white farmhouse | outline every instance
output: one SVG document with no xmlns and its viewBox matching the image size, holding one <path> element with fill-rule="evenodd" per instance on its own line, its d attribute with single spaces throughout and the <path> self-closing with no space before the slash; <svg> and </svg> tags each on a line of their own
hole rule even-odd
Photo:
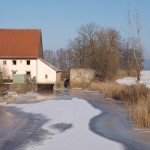
<svg viewBox="0 0 150 150">
<path fill-rule="evenodd" d="M 61 71 L 44 60 L 43 53 L 42 39 L 41 30 L 35 29 L 0 29 L 0 66 L 6 69 L 11 79 L 12 79 L 13 74 L 25 74 L 31 77 L 36 79 L 36 83 L 39 84 L 57 84 L 60 80 L 60 75 Z"/>
</svg>

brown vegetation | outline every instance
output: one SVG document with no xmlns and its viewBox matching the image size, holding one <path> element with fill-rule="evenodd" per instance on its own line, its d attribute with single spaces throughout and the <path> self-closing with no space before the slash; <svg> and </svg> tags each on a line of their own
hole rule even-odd
<svg viewBox="0 0 150 150">
<path fill-rule="evenodd" d="M 145 98 L 143 99 L 139 99 L 141 100 L 136 103 L 129 104 L 127 105 L 128 111 L 132 119 L 132 120 L 136 127 L 141 128 L 150 128 L 150 101 L 149 103 L 150 96 L 148 96 L 146 100 Z"/>
<path fill-rule="evenodd" d="M 118 83 L 110 82 L 102 82 L 96 83 L 98 82 L 94 82 L 90 84 L 89 89 L 95 91 L 101 91 L 99 92 L 103 93 L 104 96 L 108 98 L 109 96 L 109 98 L 113 98 L 117 96 L 115 95 L 119 95 L 119 94 L 124 87 L 124 86 L 116 84 Z"/>
<path fill-rule="evenodd" d="M 8 89 L 13 92 L 16 92 L 18 94 L 24 94 L 28 92 L 35 91 L 37 89 L 37 85 L 35 84 L 12 84 L 8 86 L 7 85 L 7 89 Z"/>
<path fill-rule="evenodd" d="M 150 128 L 150 101 L 149 103 L 150 97 L 150 89 L 146 88 L 144 85 L 138 84 L 131 86 L 126 86 L 120 85 L 116 83 L 111 82 L 108 82 L 104 83 L 93 83 L 90 85 L 90 89 L 93 90 L 99 91 L 103 93 L 105 97 L 114 98 L 112 99 L 120 100 L 124 102 L 126 108 L 130 115 L 132 120 L 136 127 L 143 128 Z"/>
<path fill-rule="evenodd" d="M 71 85 L 70 85 L 72 89 L 85 89 L 89 87 L 89 83 L 80 81 L 76 82 L 72 82 Z"/>
<path fill-rule="evenodd" d="M 8 72 L 7 68 L 3 67 L 5 66 L 0 65 L 0 96 L 4 94 L 5 90 L 4 86 L 3 85 L 3 84 L 5 80 L 9 80 L 10 78 L 9 74 L 8 76 Z"/>
</svg>

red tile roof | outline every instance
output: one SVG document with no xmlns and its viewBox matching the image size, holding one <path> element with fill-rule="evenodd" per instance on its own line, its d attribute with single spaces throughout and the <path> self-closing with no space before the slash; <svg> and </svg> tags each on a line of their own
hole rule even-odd
<svg viewBox="0 0 150 150">
<path fill-rule="evenodd" d="M 43 58 L 43 53 L 42 40 L 41 31 L 37 29 L 0 29 L 0 58 L 37 58 Z"/>
</svg>

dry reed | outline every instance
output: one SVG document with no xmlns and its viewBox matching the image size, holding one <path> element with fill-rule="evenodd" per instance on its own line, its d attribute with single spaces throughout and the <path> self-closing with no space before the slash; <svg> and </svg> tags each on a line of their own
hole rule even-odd
<svg viewBox="0 0 150 150">
<path fill-rule="evenodd" d="M 123 86 L 113 82 L 100 83 L 100 82 L 98 83 L 93 83 L 90 85 L 90 89 L 93 90 L 99 91 L 103 93 L 105 97 L 113 98 L 114 99 L 124 101 L 126 105 L 125 106 L 130 115 L 133 122 L 136 127 L 143 128 L 150 128 L 150 89 L 146 88 L 146 86 L 139 84 L 138 84 L 131 86 Z"/>
</svg>

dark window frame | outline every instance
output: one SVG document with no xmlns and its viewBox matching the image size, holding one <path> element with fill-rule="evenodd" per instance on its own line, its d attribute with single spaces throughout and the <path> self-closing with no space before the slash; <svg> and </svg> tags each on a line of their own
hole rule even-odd
<svg viewBox="0 0 150 150">
<path fill-rule="evenodd" d="M 26 75 L 29 76 L 31 76 L 31 71 L 26 71 Z"/>
<path fill-rule="evenodd" d="M 12 60 L 12 64 L 15 65 L 17 65 L 17 60 Z"/>
<path fill-rule="evenodd" d="M 28 65 L 30 65 L 30 60 L 27 60 L 26 63 Z"/>
<path fill-rule="evenodd" d="M 48 79 L 48 75 L 46 73 L 45 78 L 46 79 Z"/>
</svg>

